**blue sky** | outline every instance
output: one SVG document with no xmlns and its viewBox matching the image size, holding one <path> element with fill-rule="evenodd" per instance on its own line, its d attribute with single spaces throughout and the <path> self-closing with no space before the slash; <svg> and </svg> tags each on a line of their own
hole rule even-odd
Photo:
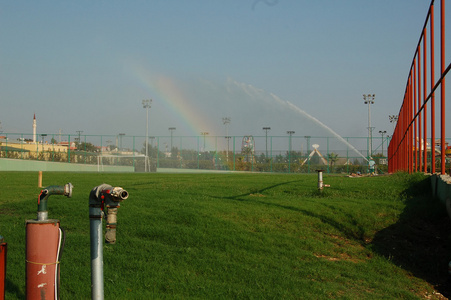
<svg viewBox="0 0 451 300">
<path fill-rule="evenodd" d="M 177 127 L 175 135 L 196 135 L 205 130 L 212 135 L 225 135 L 221 117 L 230 117 L 229 135 L 263 135 L 262 126 L 271 126 L 271 135 L 286 135 L 286 130 L 293 130 L 301 136 L 323 134 L 317 124 L 305 121 L 305 116 L 288 111 L 289 107 L 276 100 L 293 104 L 343 136 L 367 136 L 368 108 L 363 102 L 362 94 L 376 94 L 375 104 L 371 108 L 375 135 L 380 130 L 393 131 L 387 116 L 399 112 L 410 66 L 430 2 L 426 0 L 329 0 L 307 1 L 302 0 L 154 1 L 10 1 L 0 0 L 0 120 L 4 133 L 31 133 L 31 118 L 36 112 L 39 132 L 73 134 L 80 130 L 85 134 L 110 134 L 145 135 L 146 114 L 141 104 L 142 99 L 153 99 L 150 115 L 150 135 L 168 135 L 168 127 Z"/>
</svg>

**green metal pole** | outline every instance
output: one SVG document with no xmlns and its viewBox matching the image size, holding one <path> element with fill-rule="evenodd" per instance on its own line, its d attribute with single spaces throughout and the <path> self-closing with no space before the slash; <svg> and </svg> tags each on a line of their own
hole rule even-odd
<svg viewBox="0 0 451 300">
<path fill-rule="evenodd" d="M 233 171 L 237 170 L 236 169 L 236 160 L 235 145 L 235 135 L 233 138 Z"/>
<path fill-rule="evenodd" d="M 310 155 L 309 151 L 310 147 L 310 137 L 308 137 L 307 140 L 307 150 L 306 155 L 309 155 L 307 156 L 308 168 L 308 175 L 310 172 Z"/>
<path fill-rule="evenodd" d="M 20 138 L 21 142 L 21 159 L 23 159 L 23 143 L 24 139 L 23 138 L 23 134 L 21 134 L 21 140 Z"/>
<path fill-rule="evenodd" d="M 200 167 L 199 158 L 200 160 L 199 155 L 200 155 L 199 150 L 199 138 L 201 137 L 197 136 L 197 168 L 199 169 Z"/>
<path fill-rule="evenodd" d="M 52 147 L 52 160 L 54 163 L 55 159 L 55 149 L 54 147 L 55 143 L 54 145 L 55 140 L 54 138 L 54 134 L 52 134 L 52 141 L 51 139 Z"/>
<path fill-rule="evenodd" d="M 5 152 L 6 158 L 8 158 L 8 134 L 6 134 L 6 141 L 5 145 L 6 145 L 5 147 L 6 151 L 5 149 L 6 154 Z"/>
<path fill-rule="evenodd" d="M 159 141 L 159 137 L 157 137 L 157 170 L 159 167 L 159 154 L 160 150 L 159 149 L 160 145 Z"/>
<path fill-rule="evenodd" d="M 273 156 L 272 152 L 273 150 L 273 146 L 272 135 L 270 138 L 271 145 L 270 146 L 270 171 L 273 172 Z"/>
<path fill-rule="evenodd" d="M 347 158 L 346 162 L 347 168 L 347 172 L 349 175 L 349 147 L 347 144 Z M 347 136 L 346 140 L 349 145 L 349 139 Z"/>
<path fill-rule="evenodd" d="M 132 164 L 134 171 L 135 169 L 135 150 L 136 152 L 135 145 L 135 136 L 133 136 L 133 145 L 132 147 L 133 151 L 133 155 Z"/>
<path fill-rule="evenodd" d="M 329 159 L 330 161 L 329 153 L 330 155 L 329 150 L 329 137 L 326 138 L 327 144 L 327 173 L 330 173 L 330 169 L 329 167 L 330 163 Z"/>
<path fill-rule="evenodd" d="M 68 163 L 70 163 L 71 148 L 70 144 L 71 146 L 70 141 L 70 133 L 68 136 Z"/>
<path fill-rule="evenodd" d="M 291 133 L 289 136 L 289 156 L 288 169 L 288 173 L 291 173 Z"/>
<path fill-rule="evenodd" d="M 84 163 L 86 164 L 87 147 L 86 142 L 86 134 L 84 137 Z"/>
<path fill-rule="evenodd" d="M 36 160 L 39 160 L 39 142 L 37 138 L 36 139 Z"/>
</svg>

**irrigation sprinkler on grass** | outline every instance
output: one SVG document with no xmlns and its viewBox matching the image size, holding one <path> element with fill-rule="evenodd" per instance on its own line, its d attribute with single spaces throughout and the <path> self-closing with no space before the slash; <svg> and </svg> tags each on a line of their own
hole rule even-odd
<svg viewBox="0 0 451 300">
<path fill-rule="evenodd" d="M 105 242 L 113 245 L 116 241 L 117 209 L 120 205 L 120 202 L 128 198 L 129 195 L 127 191 L 120 187 L 116 187 L 106 184 L 102 184 L 92 189 L 89 196 L 89 206 L 91 257 L 91 291 L 92 299 L 104 300 L 104 287 L 103 264 L 103 251 L 102 230 L 102 218 L 104 215 L 104 209 L 106 208 L 107 221 L 106 225 Z"/>
<path fill-rule="evenodd" d="M 59 275 L 60 271 L 59 267 L 60 259 L 64 245 L 64 232 L 60 227 L 59 220 L 53 219 L 48 219 L 47 202 L 48 198 L 52 195 L 63 195 L 71 198 L 73 186 L 70 182 L 63 186 L 50 186 L 42 189 L 38 197 L 38 208 L 36 220 L 26 220 L 26 299 L 59 299 Z"/>
<path fill-rule="evenodd" d="M 321 193 L 323 189 L 325 187 L 330 187 L 330 185 L 326 184 L 323 183 L 323 171 L 325 171 L 320 169 L 315 171 L 319 172 L 318 173 L 318 189 Z"/>
</svg>

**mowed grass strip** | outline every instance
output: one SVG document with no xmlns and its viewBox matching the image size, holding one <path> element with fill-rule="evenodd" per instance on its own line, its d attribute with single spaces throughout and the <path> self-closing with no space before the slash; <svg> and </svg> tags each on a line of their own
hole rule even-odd
<svg viewBox="0 0 451 300">
<path fill-rule="evenodd" d="M 61 299 L 91 299 L 88 196 L 91 189 L 102 183 L 124 187 L 130 194 L 130 198 L 123 202 L 118 212 L 117 245 L 104 245 L 104 263 L 105 297 L 111 299 L 327 299 L 331 298 L 366 299 L 413 299 L 437 296 L 433 287 L 441 276 L 446 276 L 446 265 L 437 265 L 436 277 L 423 276 L 424 265 L 409 268 L 409 261 L 398 256 L 406 254 L 390 247 L 393 243 L 386 234 L 403 236 L 404 229 L 397 229 L 397 223 L 410 224 L 409 218 L 416 218 L 426 211 L 423 223 L 446 220 L 446 214 L 436 199 L 430 199 L 426 177 L 418 174 L 412 175 L 401 174 L 379 177 L 352 178 L 325 175 L 324 181 L 332 186 L 321 193 L 317 192 L 317 175 L 259 174 L 128 174 L 44 173 L 44 185 L 62 185 L 70 181 L 74 186 L 73 197 L 51 196 L 48 203 L 49 218 L 59 219 L 66 233 L 66 242 L 61 263 Z M 37 199 L 40 190 L 37 186 L 37 173 L 19 172 L 0 172 L 0 180 L 3 188 L 0 195 L 0 233 L 8 243 L 8 269 L 6 287 L 6 299 L 23 299 L 25 292 L 25 219 L 36 219 Z M 416 247 L 414 237 L 406 241 Z M 442 239 L 444 252 L 448 241 Z M 442 257 L 440 262 L 450 258 Z"/>
</svg>

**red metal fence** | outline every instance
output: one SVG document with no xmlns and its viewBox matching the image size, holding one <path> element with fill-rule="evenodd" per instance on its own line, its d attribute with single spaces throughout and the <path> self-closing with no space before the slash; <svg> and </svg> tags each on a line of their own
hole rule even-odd
<svg viewBox="0 0 451 300">
<path fill-rule="evenodd" d="M 450 63 L 446 68 L 445 57 L 445 0 L 436 1 L 432 0 L 414 57 L 411 66 L 402 105 L 399 112 L 397 124 L 388 148 L 388 154 L 389 172 L 404 171 L 411 172 L 436 172 L 436 167 L 440 168 L 441 174 L 445 174 L 446 153 L 445 132 L 445 78 L 451 67 Z M 436 97 L 440 105 L 438 109 L 440 114 L 437 122 L 440 126 L 438 135 L 436 135 Z M 440 12 L 439 33 L 435 32 L 436 21 L 433 12 Z M 440 40 L 436 47 L 436 36 Z M 435 6 L 434 2 L 441 2 Z M 440 56 L 436 62 L 436 55 Z"/>
</svg>

